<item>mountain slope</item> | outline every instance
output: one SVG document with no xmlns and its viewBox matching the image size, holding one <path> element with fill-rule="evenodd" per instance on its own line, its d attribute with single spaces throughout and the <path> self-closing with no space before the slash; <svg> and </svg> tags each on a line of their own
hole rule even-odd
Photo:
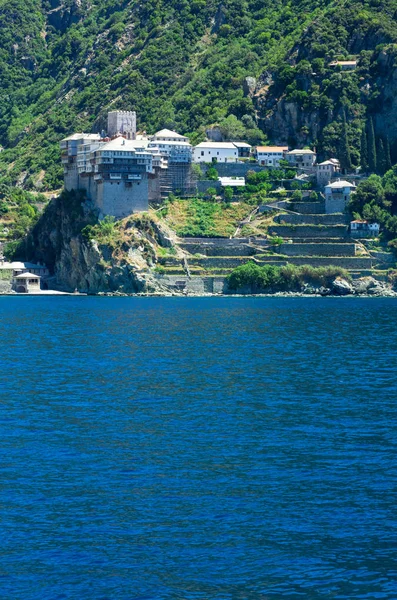
<svg viewBox="0 0 397 600">
<path fill-rule="evenodd" d="M 302 0 L 298 1 L 238 0 L 150 0 L 117 2 L 113 0 L 53 0 L 40 2 L 36 0 L 7 0 L 0 4 L 0 73 L 3 85 L 0 89 L 0 144 L 6 148 L 0 155 L 0 178 L 8 185 L 18 183 L 28 189 L 57 189 L 62 183 L 58 141 L 73 130 L 101 130 L 109 107 L 137 110 L 139 127 L 151 133 L 162 126 L 175 128 L 197 140 L 202 138 L 205 127 L 234 114 L 240 121 L 239 128 L 251 140 L 260 139 L 257 122 L 272 141 L 317 145 L 321 153 L 338 153 L 345 114 L 353 164 L 359 163 L 360 132 L 369 115 L 373 115 L 375 130 L 382 135 L 387 131 L 392 147 L 397 138 L 394 102 L 394 43 L 397 37 L 396 11 L 397 0 L 341 1 Z M 359 66 L 355 73 L 334 73 L 328 64 L 334 59 L 346 57 L 359 54 Z M 258 79 L 256 91 L 247 88 L 246 76 Z"/>
<path fill-rule="evenodd" d="M 315 144 L 323 158 L 331 154 L 340 156 L 344 133 L 344 117 L 347 122 L 347 136 L 352 155 L 353 165 L 360 165 L 360 139 L 362 131 L 369 119 L 373 121 L 378 142 L 390 143 L 394 160 L 397 160 L 397 106 L 395 102 L 397 74 L 395 62 L 397 51 L 397 4 L 394 0 L 372 1 L 348 1 L 340 4 L 334 3 L 318 18 L 314 18 L 297 43 L 287 53 L 285 63 L 266 75 L 271 84 L 258 91 L 256 99 L 260 112 L 261 125 L 275 141 L 289 141 L 291 145 Z M 339 68 L 331 65 L 334 61 L 348 59 L 357 60 L 357 68 L 351 72 L 344 72 Z"/>
<path fill-rule="evenodd" d="M 0 174 L 7 176 L 6 184 L 19 181 L 29 188 L 38 184 L 50 189 L 59 186 L 61 172 L 56 141 L 74 129 L 101 129 L 108 107 L 131 108 L 138 112 L 138 126 L 151 132 L 161 126 L 175 127 L 185 133 L 198 133 L 200 128 L 232 114 L 245 119 L 247 129 L 256 130 L 252 118 L 255 114 L 253 101 L 244 95 L 243 84 L 246 76 L 259 76 L 264 66 L 278 63 L 287 49 L 292 45 L 303 26 L 298 9 L 286 11 L 284 3 L 259 0 L 240 2 L 235 0 L 215 1 L 161 0 L 118 4 L 101 0 L 84 7 L 79 3 L 57 6 L 56 1 L 41 4 L 31 0 L 32 6 L 20 5 L 16 9 L 26 20 L 31 12 L 37 23 L 33 37 L 24 36 L 26 48 L 15 51 L 11 43 L 12 33 L 5 21 L 0 27 L 11 40 L 5 45 L 1 59 L 4 71 L 14 64 L 16 84 L 0 97 L 0 143 L 8 149 L 0 156 Z M 1 10 L 10 11 L 16 0 L 8 0 Z"/>
</svg>

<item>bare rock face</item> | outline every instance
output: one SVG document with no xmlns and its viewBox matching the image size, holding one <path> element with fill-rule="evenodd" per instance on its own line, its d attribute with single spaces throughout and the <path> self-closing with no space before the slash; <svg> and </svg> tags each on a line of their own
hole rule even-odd
<svg viewBox="0 0 397 600">
<path fill-rule="evenodd" d="M 321 126 L 320 120 L 317 113 L 304 111 L 297 103 L 288 101 L 282 98 L 274 105 L 270 111 L 266 105 L 266 98 L 259 99 L 260 111 L 260 125 L 263 130 L 268 132 L 274 142 L 281 145 L 288 143 L 292 145 L 303 146 L 318 138 L 320 132 Z"/>
<path fill-rule="evenodd" d="M 255 78 L 250 76 L 248 76 L 244 79 L 243 84 L 243 91 L 246 96 L 253 96 L 255 92 L 256 88 L 257 82 Z"/>
<path fill-rule="evenodd" d="M 207 137 L 210 141 L 219 142 L 223 141 L 223 136 L 221 130 L 219 126 L 213 126 L 213 127 L 206 129 L 206 135 Z"/>
<path fill-rule="evenodd" d="M 52 0 L 51 3 L 52 9 L 47 14 L 49 24 L 59 31 L 63 32 L 67 30 L 71 25 L 79 22 L 84 14 L 81 8 L 81 0 L 75 0 L 70 4 L 66 6 L 57 0 Z"/>
</svg>

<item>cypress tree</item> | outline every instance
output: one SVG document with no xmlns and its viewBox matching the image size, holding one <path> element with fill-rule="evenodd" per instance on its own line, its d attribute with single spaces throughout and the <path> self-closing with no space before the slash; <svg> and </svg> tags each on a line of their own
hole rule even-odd
<svg viewBox="0 0 397 600">
<path fill-rule="evenodd" d="M 376 147 L 374 130 L 372 117 L 368 122 L 368 166 L 371 173 L 375 173 L 377 169 L 377 164 Z"/>
<path fill-rule="evenodd" d="M 345 109 L 343 109 L 342 122 L 342 131 L 340 145 L 340 157 L 341 168 L 346 171 L 350 171 L 352 167 L 350 150 L 349 146 L 347 126 Z"/>
<path fill-rule="evenodd" d="M 361 169 L 363 173 L 367 173 L 368 169 L 368 153 L 367 134 L 365 126 L 363 126 L 361 134 L 360 155 L 360 159 Z"/>
<path fill-rule="evenodd" d="M 386 137 L 385 147 L 386 165 L 386 171 L 390 170 L 392 168 L 391 155 L 390 146 L 390 142 L 388 137 Z"/>
<path fill-rule="evenodd" d="M 386 155 L 384 145 L 382 138 L 379 138 L 378 144 L 377 159 L 377 172 L 379 175 L 383 175 L 386 171 Z"/>
</svg>

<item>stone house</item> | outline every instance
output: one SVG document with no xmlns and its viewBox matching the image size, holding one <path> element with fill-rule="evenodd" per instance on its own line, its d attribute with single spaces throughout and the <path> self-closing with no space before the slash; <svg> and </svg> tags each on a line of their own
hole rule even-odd
<svg viewBox="0 0 397 600">
<path fill-rule="evenodd" d="M 264 166 L 279 167 L 280 160 L 284 159 L 284 155 L 288 150 L 288 146 L 258 146 L 256 149 L 256 156 L 258 161 L 260 165 Z"/>
<path fill-rule="evenodd" d="M 284 154 L 285 159 L 289 162 L 290 166 L 302 169 L 312 170 L 316 161 L 316 153 L 309 149 L 294 149 L 294 150 L 286 152 Z"/>
<path fill-rule="evenodd" d="M 350 231 L 352 237 L 361 238 L 376 237 L 379 235 L 380 227 L 379 223 L 370 223 L 366 220 L 353 220 L 350 224 Z"/>
<path fill-rule="evenodd" d="M 336 174 L 340 172 L 340 163 L 338 159 L 332 158 L 315 165 L 317 186 L 322 187 L 329 183 L 334 177 L 335 179 Z"/>
<path fill-rule="evenodd" d="M 338 180 L 332 183 L 328 183 L 325 187 L 325 212 L 329 214 L 336 213 L 341 213 L 345 212 L 346 207 L 351 197 L 351 193 L 355 190 L 355 184 L 342 180 Z"/>
<path fill-rule="evenodd" d="M 14 275 L 12 283 L 12 288 L 15 292 L 20 293 L 32 293 L 40 291 L 40 276 L 34 274 L 32 273 L 27 272 Z"/>
</svg>

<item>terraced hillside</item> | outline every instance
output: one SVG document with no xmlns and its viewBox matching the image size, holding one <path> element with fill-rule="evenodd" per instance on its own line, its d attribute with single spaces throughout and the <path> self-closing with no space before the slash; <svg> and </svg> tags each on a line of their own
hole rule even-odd
<svg viewBox="0 0 397 600">
<path fill-rule="evenodd" d="M 216 237 L 179 237 L 177 244 L 182 253 L 177 256 L 165 256 L 159 258 L 159 277 L 168 284 L 196 292 L 206 292 L 221 291 L 226 277 L 232 273 L 235 268 L 248 263 L 254 263 L 259 266 L 270 265 L 279 267 L 288 265 L 318 267 L 336 267 L 346 270 L 353 278 L 374 274 L 385 277 L 389 268 L 396 264 L 392 253 L 374 253 L 361 241 L 351 238 L 349 232 L 347 215 L 341 214 L 309 213 L 310 201 L 305 204 L 305 213 L 291 212 L 282 212 L 269 218 L 258 212 L 258 220 L 266 223 L 267 233 L 260 236 L 220 238 Z M 255 230 L 255 216 L 251 226 Z M 314 206 L 319 203 L 313 201 Z"/>
</svg>

